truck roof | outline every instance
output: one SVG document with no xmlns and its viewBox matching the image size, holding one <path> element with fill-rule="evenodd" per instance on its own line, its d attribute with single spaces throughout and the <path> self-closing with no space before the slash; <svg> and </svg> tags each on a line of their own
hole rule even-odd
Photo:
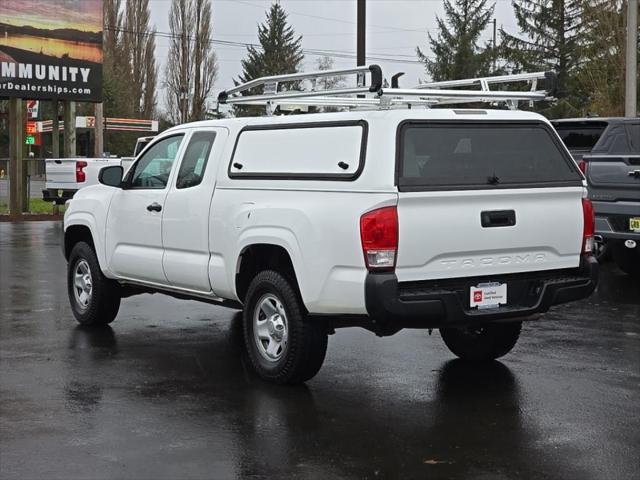
<svg viewBox="0 0 640 480">
<path fill-rule="evenodd" d="M 222 126 L 240 128 L 250 125 L 279 124 L 326 122 L 348 120 L 385 120 L 395 123 L 405 120 L 473 120 L 496 121 L 506 120 L 513 121 L 541 121 L 548 123 L 546 118 L 538 113 L 516 110 L 480 109 L 461 108 L 457 109 L 415 109 L 361 110 L 342 112 L 321 113 L 279 116 L 245 117 L 239 117 L 226 119 L 201 121 L 175 126 L 163 133 L 178 131 L 186 128 Z"/>
</svg>

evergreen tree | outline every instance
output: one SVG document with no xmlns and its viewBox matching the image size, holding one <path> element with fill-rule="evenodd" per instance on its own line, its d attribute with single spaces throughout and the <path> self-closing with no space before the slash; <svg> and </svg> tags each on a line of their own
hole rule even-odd
<svg viewBox="0 0 640 480">
<path fill-rule="evenodd" d="M 543 113 L 552 116 L 578 115 L 584 100 L 577 90 L 577 85 L 575 79 L 578 67 L 583 58 L 581 45 L 583 29 L 582 10 L 583 0 L 512 0 L 515 15 L 520 31 L 520 36 L 510 34 L 501 29 L 503 55 L 508 63 L 509 69 L 514 72 L 552 70 L 558 74 L 558 96 L 561 100 L 554 108 L 544 108 Z"/>
<path fill-rule="evenodd" d="M 493 15 L 495 3 L 487 8 L 487 0 L 444 0 L 445 18 L 437 17 L 438 33 L 436 39 L 429 33 L 428 38 L 433 57 L 431 58 L 422 52 L 418 46 L 416 50 L 419 59 L 425 63 L 426 71 L 433 81 L 449 80 L 476 77 L 489 74 L 491 70 L 491 64 L 495 53 L 491 47 L 479 45 L 480 35 L 485 30 Z"/>
<path fill-rule="evenodd" d="M 258 38 L 260 47 L 247 46 L 247 57 L 242 60 L 242 72 L 236 83 L 244 83 L 263 76 L 286 74 L 298 72 L 304 57 L 302 51 L 302 37 L 296 35 L 293 29 L 287 22 L 287 14 L 279 3 L 273 3 L 266 15 L 266 22 L 258 26 Z M 235 113 L 239 116 L 264 114 L 264 108 L 258 107 L 234 106 Z M 284 84 L 281 88 L 291 88 L 292 83 Z M 262 89 L 256 89 L 254 93 L 260 93 Z"/>
</svg>

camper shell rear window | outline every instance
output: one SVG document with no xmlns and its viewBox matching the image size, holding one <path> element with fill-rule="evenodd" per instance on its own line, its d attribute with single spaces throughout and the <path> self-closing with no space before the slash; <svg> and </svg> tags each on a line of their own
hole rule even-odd
<svg viewBox="0 0 640 480">
<path fill-rule="evenodd" d="M 559 186 L 582 186 L 582 177 L 575 163 L 568 155 L 551 127 L 541 122 L 493 122 L 463 121 L 449 122 L 427 121 L 407 121 L 400 124 L 397 135 L 397 185 L 401 191 L 423 190 L 521 188 Z"/>
<path fill-rule="evenodd" d="M 333 122 L 318 122 L 248 126 L 242 129 L 236 140 L 228 171 L 229 178 L 260 179 L 307 180 L 328 180 L 353 181 L 361 174 L 365 162 L 368 126 L 365 121 L 335 121 Z"/>
</svg>

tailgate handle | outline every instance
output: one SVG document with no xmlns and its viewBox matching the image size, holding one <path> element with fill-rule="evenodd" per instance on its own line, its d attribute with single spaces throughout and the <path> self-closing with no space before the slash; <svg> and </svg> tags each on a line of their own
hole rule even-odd
<svg viewBox="0 0 640 480">
<path fill-rule="evenodd" d="M 489 227 L 501 227 L 514 226 L 516 222 L 515 210 L 501 210 L 499 211 L 485 211 L 481 212 L 481 221 L 482 227 L 488 228 Z"/>
</svg>

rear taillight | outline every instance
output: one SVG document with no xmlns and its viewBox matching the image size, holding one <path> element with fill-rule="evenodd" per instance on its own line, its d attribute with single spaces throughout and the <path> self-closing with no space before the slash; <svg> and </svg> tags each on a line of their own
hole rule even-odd
<svg viewBox="0 0 640 480">
<path fill-rule="evenodd" d="M 395 267 L 398 242 L 398 225 L 397 208 L 394 206 L 377 209 L 366 213 L 360 218 L 360 229 L 363 252 L 366 266 L 371 271 L 392 271 Z"/>
<path fill-rule="evenodd" d="M 589 254 L 593 253 L 595 220 L 592 202 L 587 199 L 582 199 L 583 215 L 583 227 L 582 254 Z"/>
<path fill-rule="evenodd" d="M 578 161 L 578 166 L 581 172 L 586 176 L 588 167 L 588 162 L 585 160 L 582 160 Z"/>
<path fill-rule="evenodd" d="M 85 161 L 76 161 L 76 181 L 77 183 L 81 183 L 86 181 L 86 175 L 83 169 L 87 166 L 87 162 Z"/>
</svg>

